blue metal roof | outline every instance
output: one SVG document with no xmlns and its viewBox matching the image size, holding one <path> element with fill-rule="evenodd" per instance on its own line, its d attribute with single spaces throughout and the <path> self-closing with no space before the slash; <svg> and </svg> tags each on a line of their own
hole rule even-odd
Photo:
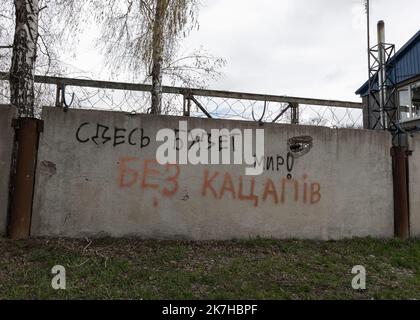
<svg viewBox="0 0 420 320">
<path fill-rule="evenodd" d="M 405 81 L 409 79 L 420 75 L 420 30 L 390 59 L 390 64 L 393 64 L 394 66 L 390 72 L 390 77 L 395 85 Z M 365 96 L 368 94 L 368 81 L 366 81 L 361 88 L 356 91 L 356 95 Z M 377 76 L 376 76 L 371 79 L 376 82 Z"/>
</svg>

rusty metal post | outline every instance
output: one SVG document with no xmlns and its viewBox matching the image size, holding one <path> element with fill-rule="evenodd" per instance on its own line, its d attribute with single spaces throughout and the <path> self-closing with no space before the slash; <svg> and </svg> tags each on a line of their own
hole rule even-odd
<svg viewBox="0 0 420 320">
<path fill-rule="evenodd" d="M 395 236 L 404 240 L 410 238 L 409 221 L 409 207 L 408 184 L 408 158 L 409 152 L 407 147 L 392 147 L 391 153 L 392 155 L 393 175 L 394 197 L 394 226 Z"/>
<path fill-rule="evenodd" d="M 16 240 L 29 238 L 30 234 L 30 230 L 32 209 L 34 185 L 39 135 L 42 130 L 42 121 L 37 119 L 29 118 L 22 118 L 14 121 L 16 144 L 16 155 L 14 172 L 12 172 L 12 187 L 8 232 L 10 238 Z"/>
</svg>

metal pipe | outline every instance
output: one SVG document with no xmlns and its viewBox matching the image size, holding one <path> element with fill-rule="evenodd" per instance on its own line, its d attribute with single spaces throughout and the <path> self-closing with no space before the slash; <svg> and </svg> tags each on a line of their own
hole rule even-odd
<svg viewBox="0 0 420 320">
<path fill-rule="evenodd" d="M 409 152 L 407 147 L 393 147 L 391 151 L 392 158 L 393 174 L 394 203 L 394 228 L 395 236 L 404 240 L 410 237 L 409 205 L 408 184 L 408 158 Z"/>
<path fill-rule="evenodd" d="M 10 210 L 10 217 L 8 229 L 9 237 L 14 240 L 25 239 L 29 238 L 30 234 L 31 217 L 32 209 L 34 185 L 39 133 L 42 129 L 42 121 L 31 118 L 21 118 L 15 122 L 17 150 L 16 155 L 16 164 L 15 171 L 12 178 L 12 194 Z"/>
<path fill-rule="evenodd" d="M 380 113 L 381 120 L 381 124 L 384 130 L 388 129 L 388 122 L 386 108 L 387 94 L 386 89 L 387 91 L 386 80 L 386 50 L 385 45 L 386 47 L 385 36 L 385 24 L 383 20 L 379 21 L 377 26 L 378 30 L 378 48 L 379 70 L 378 79 L 379 91 Z"/>
</svg>

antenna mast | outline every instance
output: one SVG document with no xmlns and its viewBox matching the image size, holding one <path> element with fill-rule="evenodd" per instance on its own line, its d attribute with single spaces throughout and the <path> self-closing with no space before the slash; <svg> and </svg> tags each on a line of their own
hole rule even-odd
<svg viewBox="0 0 420 320">
<path fill-rule="evenodd" d="M 370 72 L 371 64 L 371 60 L 370 29 L 370 0 L 364 0 L 365 2 L 365 9 L 367 17 L 367 44 L 368 64 L 368 90 L 372 89 L 371 88 L 371 70 Z M 371 104 L 370 93 L 369 91 L 367 98 L 367 128 L 371 129 Z"/>
</svg>

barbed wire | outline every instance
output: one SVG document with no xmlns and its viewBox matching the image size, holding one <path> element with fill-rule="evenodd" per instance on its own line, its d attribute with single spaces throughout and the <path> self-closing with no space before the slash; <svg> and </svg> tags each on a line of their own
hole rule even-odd
<svg viewBox="0 0 420 320">
<path fill-rule="evenodd" d="M 67 104 L 72 100 L 70 108 L 75 109 L 83 109 L 117 111 L 140 114 L 150 112 L 151 100 L 151 92 L 143 91 L 108 89 L 74 86 L 66 85 L 64 95 Z M 201 96 L 195 96 L 196 100 L 213 118 L 220 119 L 253 121 L 257 118 L 264 122 L 293 123 L 292 109 L 285 111 L 288 107 L 288 103 L 242 99 L 220 98 Z M 337 128 L 363 128 L 363 115 L 361 109 L 347 108 L 341 108 L 326 106 L 300 104 L 297 110 L 297 116 L 301 125 L 322 126 Z M 57 86 L 53 84 L 41 83 L 35 83 L 35 115 L 40 118 L 42 106 L 57 106 Z M 185 105 L 185 97 L 181 94 L 172 94 L 164 93 L 162 97 L 162 114 L 167 115 L 180 116 L 184 115 Z M 0 104 L 9 104 L 10 96 L 8 81 L 4 80 L 0 82 Z M 207 117 L 197 104 L 192 103 L 189 115 L 193 117 Z"/>
</svg>

